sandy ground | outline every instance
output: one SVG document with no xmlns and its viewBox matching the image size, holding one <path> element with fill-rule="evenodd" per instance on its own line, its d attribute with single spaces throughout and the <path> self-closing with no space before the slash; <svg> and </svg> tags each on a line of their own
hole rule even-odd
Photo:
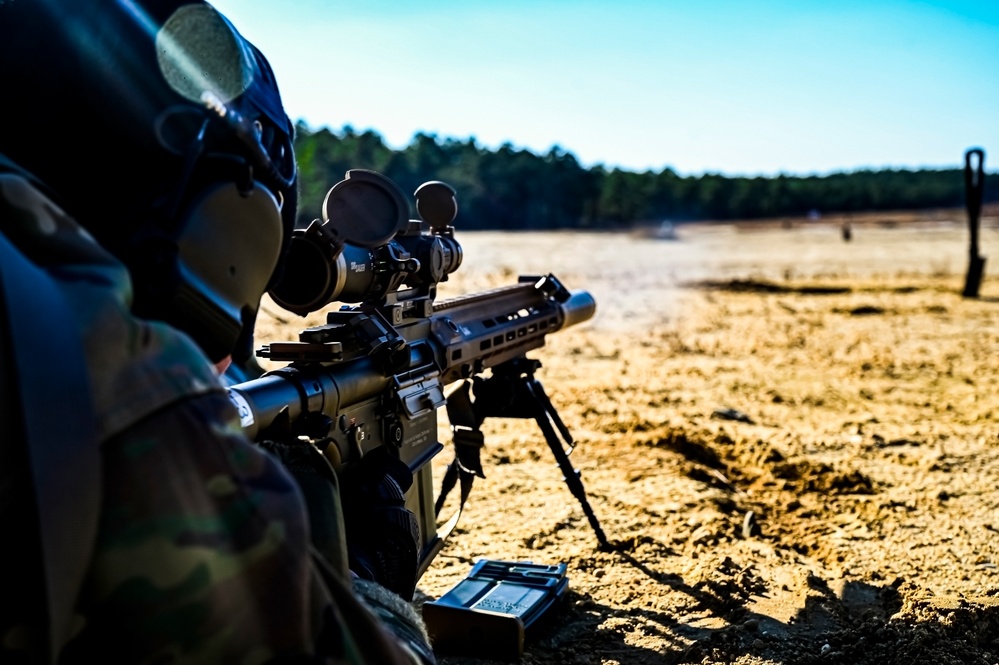
<svg viewBox="0 0 999 665">
<path fill-rule="evenodd" d="M 466 262 L 442 289 L 442 298 L 513 282 L 518 274 L 555 273 L 571 288 L 589 290 L 599 308 L 591 321 L 551 336 L 547 347 L 531 354 L 544 364 L 538 375 L 578 443 L 573 455 L 595 512 L 615 548 L 602 552 L 578 503 L 569 493 L 536 425 L 520 420 L 486 421 L 485 479 L 477 481 L 458 530 L 420 583 L 420 598 L 436 598 L 461 579 L 479 558 L 568 564 L 570 590 L 550 621 L 528 635 L 523 664 L 766 663 L 998 663 L 999 644 L 999 279 L 986 275 L 979 300 L 960 298 L 968 252 L 963 213 L 944 211 L 901 223 L 887 217 L 853 220 L 853 240 L 844 241 L 838 222 L 680 226 L 678 240 L 653 240 L 637 234 L 460 234 Z M 985 218 L 982 253 L 999 246 L 999 220 Z M 290 338 L 299 324 L 276 328 L 272 320 L 261 335 Z M 441 656 L 443 665 L 481 662 L 471 658 Z"/>
</svg>

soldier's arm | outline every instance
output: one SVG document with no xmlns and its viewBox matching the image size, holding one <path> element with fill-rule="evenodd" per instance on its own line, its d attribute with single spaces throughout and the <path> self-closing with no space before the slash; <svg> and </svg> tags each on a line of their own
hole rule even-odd
<svg viewBox="0 0 999 665">
<path fill-rule="evenodd" d="M 91 570 L 79 607 L 85 622 L 73 648 L 110 647 L 125 660 L 136 663 L 172 655 L 215 662 L 320 654 L 333 663 L 411 663 L 425 660 L 430 650 L 416 633 L 407 635 L 406 619 L 399 619 L 393 636 L 375 616 L 392 622 L 393 612 L 373 601 L 370 612 L 355 595 L 348 582 L 334 572 L 323 571 L 310 552 L 306 512 L 296 484 L 276 459 L 245 440 L 224 392 L 180 400 L 104 443 L 104 492 L 102 518 Z"/>
</svg>

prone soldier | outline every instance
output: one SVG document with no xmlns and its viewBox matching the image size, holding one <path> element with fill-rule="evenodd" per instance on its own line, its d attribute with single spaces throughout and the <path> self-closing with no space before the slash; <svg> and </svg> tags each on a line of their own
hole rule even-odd
<svg viewBox="0 0 999 665">
<path fill-rule="evenodd" d="M 255 445 L 246 438 L 219 376 L 235 350 L 247 348 L 261 297 L 280 277 L 296 211 L 296 172 L 290 123 L 266 58 L 209 4 L 160 0 L 75 2 L 17 0 L 0 4 L 0 51 L 5 91 L 0 156 L 0 511 L 8 538 L 0 563 L 0 659 L 38 662 L 112 661 L 430 663 L 434 659 L 420 620 L 407 603 L 383 585 L 415 578 L 416 521 L 400 500 L 410 479 L 387 463 L 361 476 L 366 520 L 381 537 L 353 544 L 350 560 L 367 564 L 349 571 L 334 476 L 324 460 L 278 440 Z M 309 530 L 310 513 L 332 528 L 319 535 Z"/>
</svg>

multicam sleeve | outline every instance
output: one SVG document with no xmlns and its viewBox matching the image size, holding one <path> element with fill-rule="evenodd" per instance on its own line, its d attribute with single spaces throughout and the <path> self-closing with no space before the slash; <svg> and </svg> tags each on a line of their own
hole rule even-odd
<svg viewBox="0 0 999 665">
<path fill-rule="evenodd" d="M 351 584 L 338 575 L 325 574 L 325 579 L 352 637 L 358 642 L 364 642 L 372 647 L 372 651 L 366 655 L 371 663 L 406 663 L 410 665 L 435 665 L 436 661 L 424 624 L 414 608 L 397 595 L 375 583 L 356 579 Z M 325 565 L 319 565 L 320 570 L 330 570 Z M 387 646 L 392 647 L 387 651 L 377 653 Z"/>
<path fill-rule="evenodd" d="M 67 649 L 71 653 L 104 653 L 119 661 L 137 663 L 167 660 L 220 663 L 265 662 L 274 658 L 312 656 L 328 663 L 419 663 L 411 648 L 400 645 L 352 595 L 328 583 L 311 554 L 305 508 L 296 485 L 277 460 L 245 440 L 223 391 L 181 400 L 147 418 L 103 445 L 105 478 L 102 517 L 90 572 L 77 609 L 84 620 L 81 631 Z"/>
<path fill-rule="evenodd" d="M 354 579 L 354 590 L 387 628 L 407 646 L 422 665 L 431 665 L 436 662 L 423 620 L 412 606 L 397 595 L 375 583 L 359 579 Z"/>
</svg>

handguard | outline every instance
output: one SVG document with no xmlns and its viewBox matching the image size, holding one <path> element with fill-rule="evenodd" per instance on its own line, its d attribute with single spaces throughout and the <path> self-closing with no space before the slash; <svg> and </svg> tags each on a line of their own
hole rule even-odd
<svg viewBox="0 0 999 665">
<path fill-rule="evenodd" d="M 568 588 L 567 568 L 565 564 L 545 565 L 528 562 L 508 562 L 492 560 L 480 560 L 473 567 L 468 576 L 437 600 L 423 604 L 423 615 L 435 652 L 441 654 L 516 660 L 523 655 L 525 637 L 557 606 Z"/>
</svg>

